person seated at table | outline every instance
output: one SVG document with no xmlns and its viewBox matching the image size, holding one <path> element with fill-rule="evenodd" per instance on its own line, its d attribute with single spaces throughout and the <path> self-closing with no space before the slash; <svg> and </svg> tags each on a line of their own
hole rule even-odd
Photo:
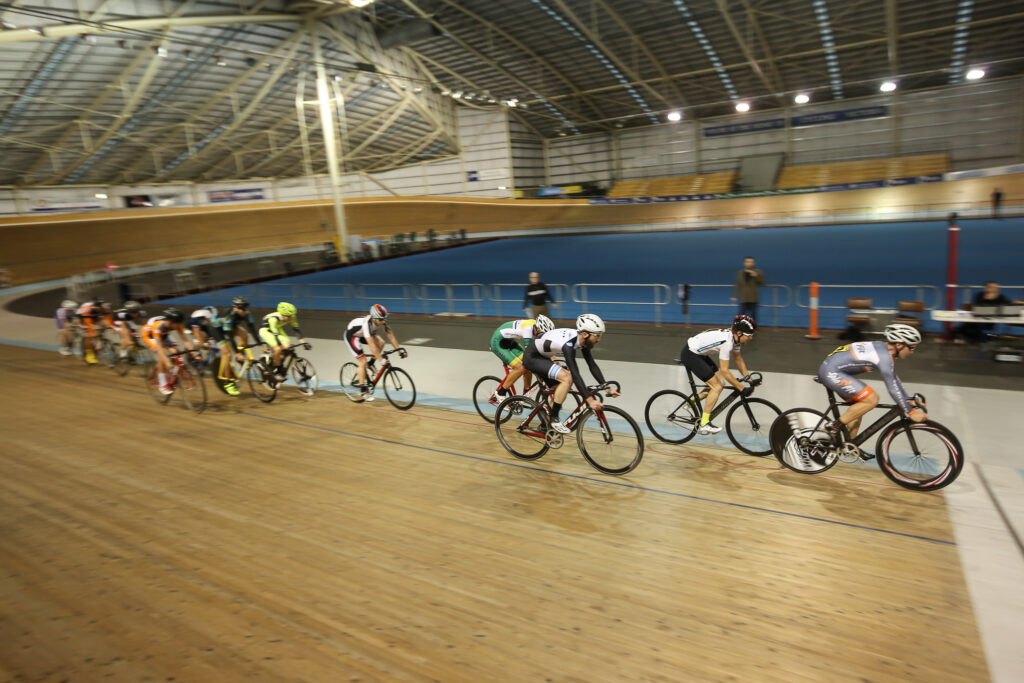
<svg viewBox="0 0 1024 683">
<path fill-rule="evenodd" d="M 976 310 L 980 306 L 1000 306 L 1010 304 L 1010 300 L 1001 293 L 999 284 L 994 281 L 988 281 L 983 284 L 983 290 L 975 295 L 972 304 L 972 310 Z M 995 327 L 995 323 L 964 323 L 957 327 L 956 332 L 964 341 L 974 344 L 983 344 L 986 337 Z"/>
</svg>

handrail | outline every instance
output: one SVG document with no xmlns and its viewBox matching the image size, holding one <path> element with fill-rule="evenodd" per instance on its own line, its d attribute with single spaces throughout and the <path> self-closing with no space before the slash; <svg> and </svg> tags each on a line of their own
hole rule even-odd
<svg viewBox="0 0 1024 683">
<path fill-rule="evenodd" d="M 938 287 L 931 285 L 912 284 L 904 285 L 882 285 L 860 284 L 847 285 L 833 284 L 818 284 L 819 289 L 850 289 L 854 290 L 873 289 L 912 289 L 917 290 L 917 301 L 925 302 L 925 290 L 932 293 L 932 305 L 926 305 L 925 310 L 935 310 L 942 307 L 940 291 Z M 807 299 L 808 303 L 801 302 L 800 291 L 809 290 L 810 285 L 804 284 L 797 287 L 796 305 L 801 308 L 809 308 L 809 293 Z M 847 305 L 826 305 L 819 302 L 818 309 L 846 309 Z"/>
<path fill-rule="evenodd" d="M 506 302 L 519 302 L 523 301 L 523 296 L 508 299 L 504 298 L 500 298 L 500 288 L 505 287 L 517 287 L 523 292 L 528 285 L 527 283 L 496 283 L 488 285 L 490 292 L 488 296 L 489 300 L 496 303 L 497 312 L 499 317 L 501 316 L 501 303 Z M 558 302 L 564 302 L 569 300 L 571 296 L 571 286 L 559 283 L 544 283 L 552 294 L 553 298 Z"/>
<path fill-rule="evenodd" d="M 433 301 L 446 301 L 448 305 L 448 316 L 455 316 L 454 303 L 459 302 L 473 302 L 475 306 L 476 316 L 480 318 L 480 303 L 485 300 L 486 287 L 481 283 L 424 283 L 416 286 L 418 290 L 417 298 L 424 303 L 424 313 L 429 313 L 426 302 Z M 457 287 L 469 287 L 473 293 L 470 297 L 462 298 L 453 296 L 453 290 Z M 429 287 L 443 287 L 445 291 L 445 296 L 441 298 L 425 296 Z"/>
<path fill-rule="evenodd" d="M 791 287 L 784 285 L 775 284 L 771 285 L 763 285 L 759 288 L 769 289 L 772 303 L 758 303 L 760 308 L 771 308 L 773 317 L 772 327 L 778 328 L 778 310 L 792 305 L 793 299 L 793 293 Z M 687 324 L 691 324 L 691 316 L 689 312 L 689 307 L 711 307 L 738 308 L 738 303 L 734 301 L 719 303 L 702 303 L 694 302 L 692 297 L 684 302 L 679 293 L 679 289 L 684 285 L 680 282 L 675 299 L 677 304 L 681 305 L 686 304 L 687 308 L 686 317 Z M 696 288 L 724 288 L 734 290 L 735 284 L 687 284 L 691 289 Z M 779 296 L 780 292 L 785 294 L 785 303 L 779 303 Z"/>
<path fill-rule="evenodd" d="M 572 286 L 572 299 L 583 306 L 583 311 L 587 312 L 587 305 L 631 305 L 654 306 L 655 322 L 657 326 L 661 325 L 660 307 L 668 304 L 671 298 L 671 291 L 667 285 L 659 283 L 580 283 Z M 600 301 L 588 299 L 588 287 L 626 287 L 651 288 L 653 297 L 651 302 L 623 301 Z M 665 294 L 661 298 L 659 294 Z"/>
</svg>

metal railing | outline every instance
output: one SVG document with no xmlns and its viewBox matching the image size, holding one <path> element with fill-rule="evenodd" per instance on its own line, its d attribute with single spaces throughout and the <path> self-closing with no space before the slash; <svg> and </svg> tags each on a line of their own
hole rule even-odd
<svg viewBox="0 0 1024 683">
<path fill-rule="evenodd" d="M 442 283 L 434 284 L 423 284 L 417 285 L 417 298 L 424 303 L 423 310 L 425 314 L 430 314 L 428 302 L 442 301 L 447 302 L 448 316 L 456 316 L 455 303 L 468 302 L 474 303 L 475 315 L 480 318 L 481 302 L 486 301 L 486 289 L 485 285 L 477 283 L 446 284 Z M 441 297 L 432 297 L 427 295 L 431 288 L 440 288 L 444 289 L 445 295 Z M 465 297 L 455 296 L 455 288 L 468 288 L 471 294 Z"/>
<path fill-rule="evenodd" d="M 524 298 L 522 294 L 525 291 L 526 283 L 500 283 L 489 285 L 489 301 L 496 303 L 497 315 L 501 317 L 501 304 L 511 302 L 522 303 Z M 545 283 L 553 298 L 558 302 L 567 302 L 571 297 L 571 286 L 564 284 L 553 284 Z M 521 294 L 513 298 L 501 298 L 501 288 L 509 287 L 516 288 Z M 513 310 L 519 311 L 523 310 L 522 305 Z"/>
<path fill-rule="evenodd" d="M 623 283 L 580 283 L 573 286 L 572 291 L 572 300 L 576 303 L 581 304 L 585 313 L 588 305 L 617 305 L 640 306 L 654 306 L 655 325 L 661 326 L 661 306 L 667 305 L 671 299 L 671 291 L 667 285 L 658 283 L 641 284 Z M 588 291 L 589 287 L 640 288 L 651 288 L 651 301 L 621 301 L 595 300 L 589 299 Z"/>
<path fill-rule="evenodd" d="M 684 307 L 684 316 L 687 324 L 691 324 L 692 318 L 689 307 L 714 307 L 738 309 L 738 301 L 712 302 L 694 302 L 693 289 L 707 289 L 728 290 L 731 295 L 736 285 L 730 284 L 687 284 L 691 291 L 690 297 L 685 302 L 678 291 L 683 285 L 678 286 L 675 299 L 677 304 Z M 758 307 L 772 309 L 772 327 L 778 328 L 778 311 L 791 305 L 793 301 L 793 293 L 791 288 L 785 285 L 764 285 L 758 289 L 767 289 L 770 295 L 770 303 L 759 302 Z M 780 296 L 784 297 L 784 303 L 780 303 Z"/>
</svg>

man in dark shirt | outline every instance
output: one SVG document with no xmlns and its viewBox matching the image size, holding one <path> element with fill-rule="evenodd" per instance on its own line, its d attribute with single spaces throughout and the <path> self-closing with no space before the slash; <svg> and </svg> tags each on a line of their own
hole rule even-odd
<svg viewBox="0 0 1024 683">
<path fill-rule="evenodd" d="M 988 281 L 983 284 L 984 289 L 975 295 L 973 301 L 973 308 L 975 309 L 980 306 L 1000 306 L 1010 304 L 1010 300 L 1001 293 L 999 283 L 992 281 Z M 994 328 L 996 324 L 970 323 L 963 323 L 957 330 L 964 340 L 970 343 L 977 344 L 983 343 L 988 333 Z"/>
<path fill-rule="evenodd" d="M 551 316 L 548 309 L 546 302 L 550 301 L 553 306 L 557 308 L 557 303 L 553 298 L 545 284 L 539 278 L 539 273 L 535 272 L 531 272 L 529 276 L 530 284 L 525 288 L 524 305 L 524 310 L 529 318 L 535 318 L 539 315 Z"/>
</svg>

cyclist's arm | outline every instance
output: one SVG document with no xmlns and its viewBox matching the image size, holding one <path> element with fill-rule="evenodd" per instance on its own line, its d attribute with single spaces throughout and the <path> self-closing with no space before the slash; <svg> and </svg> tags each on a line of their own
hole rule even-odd
<svg viewBox="0 0 1024 683">
<path fill-rule="evenodd" d="M 561 353 L 568 369 L 570 371 L 575 389 L 583 396 L 589 398 L 591 394 L 579 370 L 576 358 L 576 348 L 571 344 L 567 343 L 562 346 Z M 600 375 L 600 371 L 590 356 L 589 351 L 584 349 L 583 353 L 594 376 L 603 384 L 603 379 Z"/>
<path fill-rule="evenodd" d="M 877 367 L 881 374 L 891 396 L 908 416 L 919 408 L 911 404 L 906 391 L 898 377 L 896 376 L 894 367 L 891 359 L 884 357 L 880 361 Z"/>
<path fill-rule="evenodd" d="M 749 371 L 746 366 L 741 354 L 738 350 L 733 352 L 736 363 L 736 368 L 741 372 L 741 377 L 745 377 L 749 375 Z"/>
<path fill-rule="evenodd" d="M 387 328 L 386 333 L 389 341 L 394 349 L 398 349 L 400 345 L 396 337 L 396 336 L 390 328 Z"/>
</svg>

